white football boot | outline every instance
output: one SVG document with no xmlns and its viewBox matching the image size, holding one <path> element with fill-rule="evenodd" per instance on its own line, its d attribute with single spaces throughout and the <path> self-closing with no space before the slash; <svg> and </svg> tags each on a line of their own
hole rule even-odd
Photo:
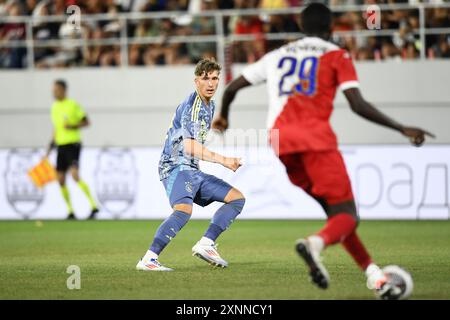
<svg viewBox="0 0 450 320">
<path fill-rule="evenodd" d="M 368 289 L 373 290 L 380 290 L 382 287 L 387 281 L 387 279 L 383 272 L 376 264 L 372 263 L 366 268 L 365 273 L 367 278 L 367 282 L 366 282 Z"/>
<path fill-rule="evenodd" d="M 376 296 L 380 299 L 389 299 L 393 294 L 394 296 L 398 294 L 397 290 L 400 290 L 394 286 L 389 280 L 384 273 L 378 266 L 373 263 L 371 263 L 365 271 L 367 278 L 367 285 L 368 289 L 375 291 Z"/>
<path fill-rule="evenodd" d="M 320 237 L 316 236 L 312 236 L 306 239 L 299 239 L 296 244 L 296 250 L 299 255 L 305 262 L 309 269 L 309 274 L 312 282 L 320 288 L 323 289 L 327 289 L 329 285 L 330 278 L 328 273 L 326 269 L 322 263 L 320 254 L 324 246 L 323 241 Z"/>
<path fill-rule="evenodd" d="M 145 261 L 141 260 L 137 263 L 136 268 L 136 270 L 149 271 L 173 271 L 173 269 L 166 267 L 165 267 L 159 263 L 158 259 L 156 259 L 152 258 L 144 262 Z"/>
<path fill-rule="evenodd" d="M 148 271 L 173 271 L 173 269 L 165 267 L 159 263 L 158 259 L 158 255 L 150 250 L 148 250 L 142 259 L 137 263 L 136 268 L 137 270 Z"/>
<path fill-rule="evenodd" d="M 218 267 L 225 268 L 229 265 L 225 260 L 221 258 L 217 250 L 217 245 L 211 240 L 204 237 L 194 245 L 192 249 L 192 255 L 204 260 L 213 266 Z"/>
</svg>

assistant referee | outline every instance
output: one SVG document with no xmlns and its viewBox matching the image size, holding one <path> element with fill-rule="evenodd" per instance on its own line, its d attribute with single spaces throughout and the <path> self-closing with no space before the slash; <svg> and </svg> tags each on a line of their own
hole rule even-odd
<svg viewBox="0 0 450 320">
<path fill-rule="evenodd" d="M 79 160 L 82 147 L 80 129 L 89 126 L 89 119 L 78 103 L 72 99 L 66 98 L 67 83 L 63 80 L 59 79 L 54 82 L 53 90 L 53 94 L 56 101 L 53 104 L 51 110 L 51 117 L 54 129 L 52 138 L 47 151 L 46 156 L 47 158 L 53 148 L 57 146 L 57 163 L 56 168 L 58 180 L 61 188 L 62 195 L 67 205 L 68 211 L 68 215 L 67 219 L 76 219 L 72 205 L 69 192 L 65 182 L 67 172 L 70 171 L 72 177 L 87 197 L 91 206 L 91 213 L 88 219 L 94 219 L 98 211 L 97 206 L 86 183 L 80 179 L 79 172 Z"/>
</svg>

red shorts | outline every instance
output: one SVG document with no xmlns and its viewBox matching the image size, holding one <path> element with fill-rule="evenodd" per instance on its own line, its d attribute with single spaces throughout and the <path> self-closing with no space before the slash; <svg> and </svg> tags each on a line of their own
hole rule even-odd
<svg viewBox="0 0 450 320">
<path fill-rule="evenodd" d="M 292 183 L 300 187 L 324 206 L 323 201 L 327 206 L 345 203 L 350 201 L 353 202 L 353 195 L 350 180 L 341 153 L 337 150 L 329 150 L 327 151 L 313 151 L 282 155 L 281 154 L 280 159 L 285 166 L 289 177 Z"/>
</svg>

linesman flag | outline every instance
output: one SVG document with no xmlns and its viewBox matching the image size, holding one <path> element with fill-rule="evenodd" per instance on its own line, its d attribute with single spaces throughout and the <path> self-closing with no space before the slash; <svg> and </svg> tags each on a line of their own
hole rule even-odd
<svg viewBox="0 0 450 320">
<path fill-rule="evenodd" d="M 48 160 L 49 159 L 45 158 L 41 161 L 35 166 L 28 171 L 28 174 L 33 182 L 37 187 L 41 188 L 46 184 L 55 180 L 56 180 L 56 172 L 54 168 Z"/>
</svg>

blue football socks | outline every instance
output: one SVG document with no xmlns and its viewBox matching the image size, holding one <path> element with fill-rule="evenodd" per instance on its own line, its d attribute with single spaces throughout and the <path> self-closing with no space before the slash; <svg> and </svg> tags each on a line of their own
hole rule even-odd
<svg viewBox="0 0 450 320">
<path fill-rule="evenodd" d="M 210 225 L 207 231 L 205 232 L 204 237 L 208 238 L 214 241 L 218 238 L 220 234 L 226 230 L 231 224 L 234 220 L 241 212 L 243 208 L 245 203 L 245 199 L 238 199 L 225 204 L 217 210 L 213 217 Z"/>
<path fill-rule="evenodd" d="M 150 246 L 150 250 L 158 255 L 176 235 L 184 226 L 189 220 L 191 215 L 181 211 L 175 211 L 161 224 L 156 233 L 152 245 Z"/>
</svg>

